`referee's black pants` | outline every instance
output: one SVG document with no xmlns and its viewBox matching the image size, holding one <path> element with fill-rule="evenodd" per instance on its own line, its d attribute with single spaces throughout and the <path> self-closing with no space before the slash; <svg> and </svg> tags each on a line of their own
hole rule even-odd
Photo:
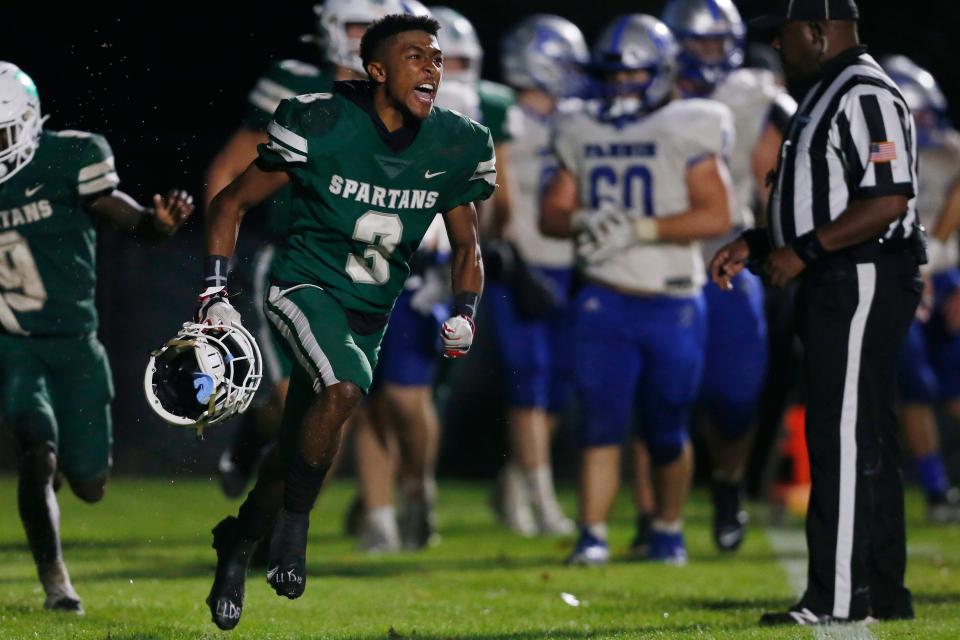
<svg viewBox="0 0 960 640">
<path fill-rule="evenodd" d="M 897 359 L 923 290 L 914 256 L 906 251 L 877 252 L 867 260 L 844 255 L 829 256 L 803 274 L 797 310 L 798 331 L 805 347 L 804 371 L 807 393 L 806 435 L 811 466 L 812 490 L 806 526 L 809 555 L 808 586 L 800 604 L 818 614 L 859 620 L 869 615 L 882 618 L 912 616 L 911 595 L 905 587 L 906 545 L 900 445 L 895 407 Z"/>
</svg>

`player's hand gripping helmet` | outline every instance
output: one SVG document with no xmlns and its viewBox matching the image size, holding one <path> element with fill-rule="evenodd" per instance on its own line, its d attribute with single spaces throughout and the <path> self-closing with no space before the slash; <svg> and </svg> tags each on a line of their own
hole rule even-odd
<svg viewBox="0 0 960 640">
<path fill-rule="evenodd" d="M 583 35 L 579 28 L 567 19 L 552 15 L 532 15 L 522 20 L 507 32 L 501 42 L 501 59 L 504 80 L 515 88 L 543 90 L 557 98 L 567 98 L 581 95 L 585 87 L 584 67 L 589 63 L 589 52 Z"/>
<path fill-rule="evenodd" d="M 387 15 L 407 13 L 399 0 L 327 0 L 322 4 L 314 5 L 314 12 L 317 16 L 321 47 L 330 63 L 347 68 L 362 74 L 366 73 L 359 55 L 362 30 L 351 33 L 353 27 L 358 26 L 364 28 L 371 23 Z"/>
<path fill-rule="evenodd" d="M 686 96 L 705 96 L 732 71 L 742 66 L 744 61 L 744 43 L 746 30 L 741 17 L 732 0 L 670 0 L 661 16 L 662 21 L 671 29 L 680 46 L 680 52 L 678 56 L 680 87 Z"/>
<path fill-rule="evenodd" d="M 0 61 L 0 184 L 10 178 L 28 164 L 33 158 L 39 143 L 42 126 L 39 96 L 35 85 L 30 77 L 12 63 Z"/>
<path fill-rule="evenodd" d="M 458 12 L 448 7 L 437 6 L 430 9 L 433 16 L 439 23 L 441 27 L 437 35 L 438 40 L 445 62 L 444 79 L 456 80 L 468 83 L 477 83 L 480 79 L 483 55 L 483 51 L 478 37 L 473 26 L 470 21 Z M 462 59 L 466 66 L 462 71 L 453 69 L 452 59 Z"/>
<path fill-rule="evenodd" d="M 900 89 L 910 109 L 913 113 L 916 124 L 918 147 L 923 148 L 935 145 L 939 139 L 951 126 L 948 116 L 948 105 L 945 97 L 932 74 L 905 56 L 895 55 L 886 57 L 880 61 L 883 68 Z"/>
<path fill-rule="evenodd" d="M 675 85 L 677 70 L 676 58 L 678 47 L 669 29 L 655 17 L 642 14 L 631 14 L 618 17 L 603 30 L 592 50 L 591 69 L 597 80 L 597 94 L 605 101 L 600 116 L 612 120 L 633 116 L 638 113 L 655 109 L 670 99 Z"/>
<path fill-rule="evenodd" d="M 144 388 L 149 405 L 164 420 L 174 425 L 197 428 L 199 434 L 204 427 L 214 425 L 246 410 L 253 398 L 262 378 L 262 359 L 258 346 L 250 333 L 237 323 L 228 327 L 188 322 L 184 324 L 176 336 L 150 355 L 144 378 Z"/>
</svg>

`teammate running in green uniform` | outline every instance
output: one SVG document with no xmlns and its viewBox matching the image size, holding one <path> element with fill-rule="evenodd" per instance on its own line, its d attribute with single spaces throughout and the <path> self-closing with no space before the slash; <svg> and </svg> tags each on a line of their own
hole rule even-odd
<svg viewBox="0 0 960 640">
<path fill-rule="evenodd" d="M 18 507 L 46 596 L 45 608 L 82 613 L 81 601 L 72 585 L 62 556 L 54 476 L 60 472 L 80 499 L 93 504 L 102 498 L 111 462 L 111 403 L 113 391 L 110 369 L 103 346 L 96 337 L 98 320 L 94 302 L 96 229 L 103 222 L 149 242 L 168 238 L 193 211 L 192 198 L 183 191 L 171 191 L 166 199 L 154 195 L 153 208 L 143 207 L 116 189 L 119 181 L 110 147 L 103 137 L 82 131 L 43 131 L 38 92 L 32 80 L 15 65 L 0 61 L 0 413 L 0 421 L 12 431 L 19 450 Z"/>
<path fill-rule="evenodd" d="M 409 273 L 409 261 L 436 213 L 443 212 L 452 247 L 454 310 L 440 332 L 448 358 L 467 354 L 474 338 L 473 316 L 483 283 L 474 201 L 488 198 L 495 189 L 495 159 L 489 131 L 466 117 L 432 106 L 442 74 L 442 56 L 436 40 L 437 22 L 422 16 L 392 15 L 374 23 L 364 35 L 360 54 L 371 81 L 335 83 L 333 92 L 299 96 L 282 102 L 268 128 L 269 140 L 254 163 L 212 201 L 208 217 L 207 266 L 198 319 L 213 325 L 240 321 L 226 296 L 228 258 L 233 253 L 242 213 L 287 184 L 293 184 L 293 220 L 286 244 L 273 265 L 265 311 L 297 361 L 290 383 L 279 442 L 262 463 L 257 483 L 235 518 L 227 517 L 213 530 L 218 559 L 216 576 L 207 602 L 216 625 L 228 630 L 238 623 L 242 610 L 246 566 L 253 547 L 277 520 L 269 551 L 268 580 L 277 594 L 296 599 L 304 592 L 308 517 L 339 444 L 342 426 L 369 387 L 389 315 Z"/>
</svg>

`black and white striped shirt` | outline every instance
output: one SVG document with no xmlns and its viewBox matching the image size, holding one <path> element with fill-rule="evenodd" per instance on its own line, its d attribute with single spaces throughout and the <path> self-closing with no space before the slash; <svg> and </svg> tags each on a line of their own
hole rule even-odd
<svg viewBox="0 0 960 640">
<path fill-rule="evenodd" d="M 904 238 L 912 235 L 916 221 L 917 157 L 913 117 L 899 89 L 863 47 L 857 47 L 833 59 L 826 65 L 824 77 L 808 91 L 791 122 L 781 148 L 780 159 L 770 203 L 770 229 L 774 244 L 779 247 L 789 244 L 799 236 L 834 220 L 855 200 L 890 195 L 903 195 L 909 198 L 907 210 L 886 231 L 884 238 Z"/>
</svg>

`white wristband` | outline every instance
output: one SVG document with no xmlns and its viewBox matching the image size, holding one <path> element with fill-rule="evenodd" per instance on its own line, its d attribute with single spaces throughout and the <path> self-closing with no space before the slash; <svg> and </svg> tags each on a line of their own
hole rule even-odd
<svg viewBox="0 0 960 640">
<path fill-rule="evenodd" d="M 653 218 L 643 217 L 638 217 L 633 220 L 634 233 L 638 241 L 643 242 L 656 242 L 659 238 L 659 229 L 657 220 Z"/>
</svg>

